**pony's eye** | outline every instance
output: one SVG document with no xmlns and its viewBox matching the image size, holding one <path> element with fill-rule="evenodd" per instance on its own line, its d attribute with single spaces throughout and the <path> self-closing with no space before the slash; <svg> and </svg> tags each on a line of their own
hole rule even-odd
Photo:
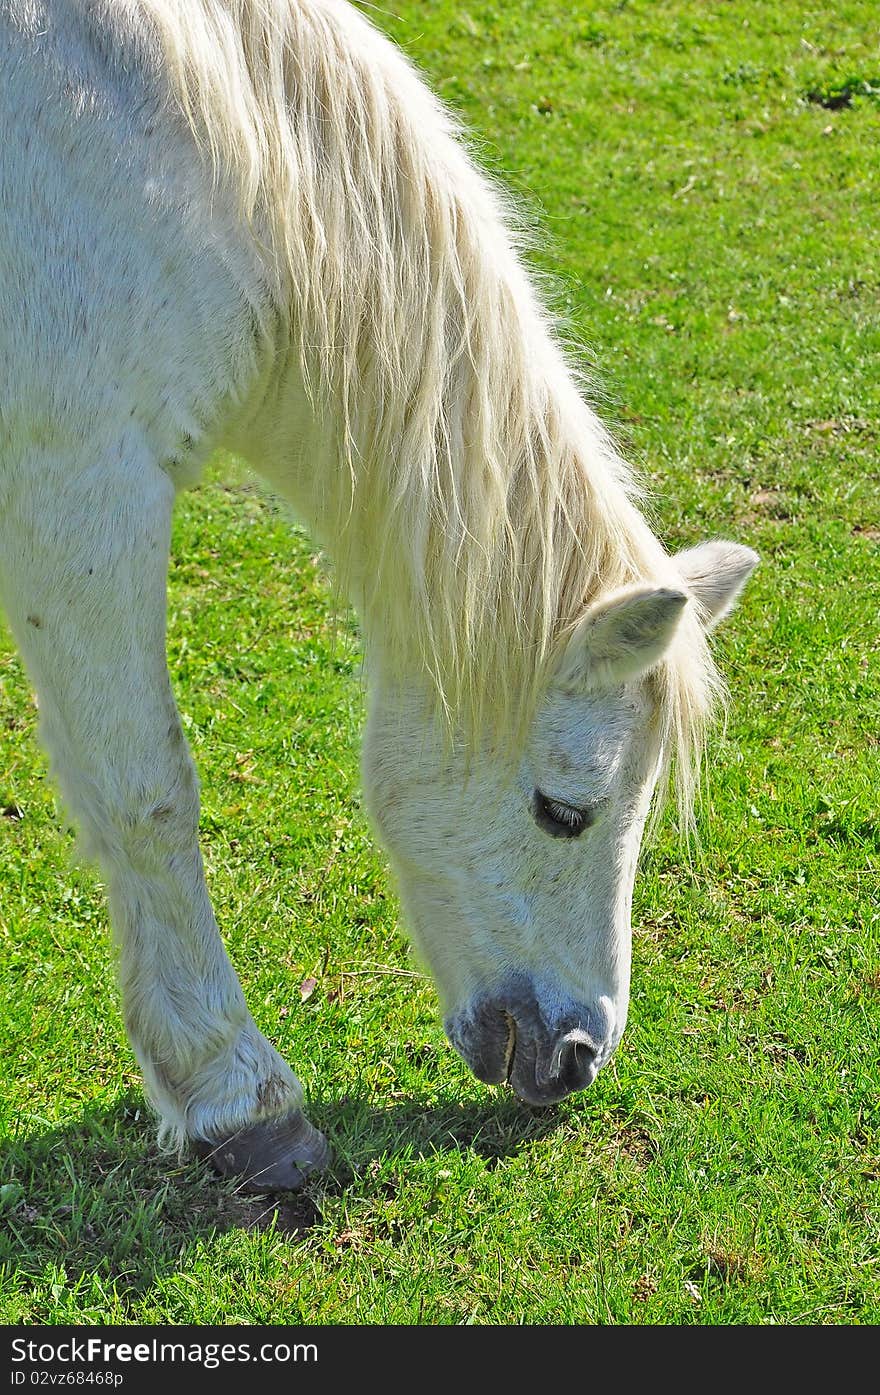
<svg viewBox="0 0 880 1395">
<path fill-rule="evenodd" d="M 533 802 L 533 810 L 536 821 L 540 827 L 553 836 L 571 838 L 576 838 L 594 821 L 595 813 L 593 809 L 574 806 L 548 796 L 539 790 L 535 790 Z"/>
</svg>

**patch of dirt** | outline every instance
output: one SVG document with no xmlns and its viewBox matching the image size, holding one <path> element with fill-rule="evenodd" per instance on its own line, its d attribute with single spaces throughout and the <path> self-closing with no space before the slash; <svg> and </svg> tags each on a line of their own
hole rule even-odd
<svg viewBox="0 0 880 1395">
<path fill-rule="evenodd" d="M 632 1125 L 621 1130 L 617 1136 L 622 1152 L 641 1169 L 646 1168 L 658 1154 L 658 1146 L 647 1130 L 637 1125 Z"/>
<path fill-rule="evenodd" d="M 792 1060 L 802 1065 L 807 1062 L 807 1051 L 802 1047 L 794 1047 L 780 1034 L 776 1033 L 760 1045 L 763 1052 L 773 1060 L 781 1063 L 787 1061 Z"/>
<path fill-rule="evenodd" d="M 790 520 L 793 516 L 790 506 L 782 491 L 772 488 L 754 490 L 749 497 L 749 503 L 758 515 L 784 521 Z"/>
<path fill-rule="evenodd" d="M 322 1221 L 322 1213 L 316 1204 L 308 1196 L 293 1196 L 276 1204 L 274 1214 L 277 1230 L 290 1237 L 301 1237 Z"/>
<path fill-rule="evenodd" d="M 708 1249 L 706 1257 L 708 1275 L 724 1283 L 749 1281 L 755 1276 L 755 1262 L 752 1256 L 718 1248 Z"/>
<path fill-rule="evenodd" d="M 304 1193 L 298 1194 L 293 1193 L 282 1196 L 247 1197 L 234 1194 L 223 1197 L 218 1209 L 221 1228 L 265 1231 L 274 1226 L 279 1233 L 293 1239 L 303 1239 L 312 1228 L 322 1221 L 322 1213 L 311 1197 Z"/>
</svg>

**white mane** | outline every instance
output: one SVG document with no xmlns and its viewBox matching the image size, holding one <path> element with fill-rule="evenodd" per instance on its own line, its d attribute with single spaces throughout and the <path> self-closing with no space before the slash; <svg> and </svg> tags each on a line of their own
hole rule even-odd
<svg viewBox="0 0 880 1395">
<path fill-rule="evenodd" d="M 523 737 L 553 660 L 590 598 L 642 578 L 682 585 L 637 507 L 635 481 L 579 391 L 552 326 L 524 270 L 501 196 L 467 158 L 451 120 L 402 58 L 352 9 L 333 0 L 131 0 L 155 23 L 177 99 L 219 182 L 233 190 L 261 245 L 297 342 L 314 403 L 339 434 L 340 477 L 330 527 L 342 576 L 360 577 L 356 595 L 367 635 L 399 672 L 428 670 L 442 711 L 470 737 L 490 731 L 513 751 Z M 704 727 L 720 684 L 696 613 L 687 616 L 655 678 L 667 750 L 675 758 L 680 806 L 688 814 Z"/>
</svg>

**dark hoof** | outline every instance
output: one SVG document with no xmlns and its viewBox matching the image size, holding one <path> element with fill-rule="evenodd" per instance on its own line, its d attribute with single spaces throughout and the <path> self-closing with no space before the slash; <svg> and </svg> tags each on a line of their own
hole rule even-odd
<svg viewBox="0 0 880 1395">
<path fill-rule="evenodd" d="M 263 1121 L 245 1128 L 224 1141 L 192 1140 L 192 1145 L 198 1156 L 209 1162 L 221 1175 L 240 1178 L 239 1191 L 251 1193 L 297 1190 L 302 1187 L 308 1175 L 325 1167 L 330 1160 L 330 1149 L 324 1136 L 314 1128 L 300 1111 L 281 1119 Z"/>
</svg>

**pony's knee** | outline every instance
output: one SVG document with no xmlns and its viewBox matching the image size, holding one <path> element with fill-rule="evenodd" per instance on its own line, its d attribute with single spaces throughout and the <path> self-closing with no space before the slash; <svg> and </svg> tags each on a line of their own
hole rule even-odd
<svg viewBox="0 0 880 1395">
<path fill-rule="evenodd" d="M 129 772 L 104 772 L 103 778 L 82 770 L 56 770 L 65 804 L 77 828 L 81 850 L 85 857 L 102 865 L 126 865 L 137 871 L 148 873 L 172 856 L 190 849 L 196 844 L 199 818 L 199 795 L 197 779 L 191 763 L 186 759 L 175 772 L 166 772 L 165 778 L 141 778 Z"/>
<path fill-rule="evenodd" d="M 110 812 L 110 817 L 102 830 L 107 852 L 114 858 L 125 861 L 136 870 L 148 873 L 174 855 L 192 850 L 197 842 L 199 813 L 198 791 L 194 776 L 188 780 L 180 780 L 172 786 L 133 793 L 122 799 Z"/>
</svg>

